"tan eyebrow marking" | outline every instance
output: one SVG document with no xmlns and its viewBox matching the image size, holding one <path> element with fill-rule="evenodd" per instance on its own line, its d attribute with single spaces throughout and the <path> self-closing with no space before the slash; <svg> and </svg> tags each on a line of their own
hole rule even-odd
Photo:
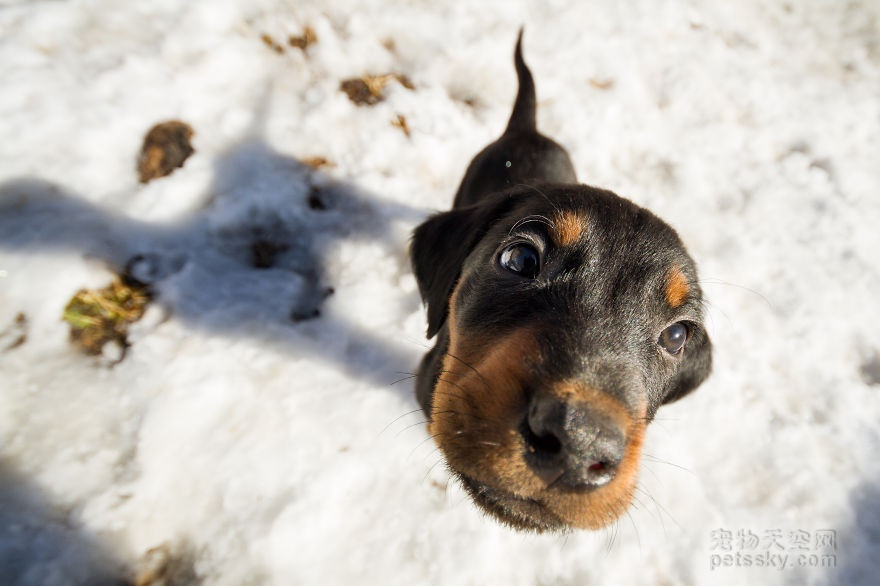
<svg viewBox="0 0 880 586">
<path fill-rule="evenodd" d="M 551 230 L 551 236 L 554 242 L 558 246 L 563 246 L 573 244 L 578 241 L 586 229 L 587 225 L 584 217 L 577 213 L 572 211 L 561 211 L 554 218 L 554 224 Z"/>
<path fill-rule="evenodd" d="M 667 302 L 672 308 L 676 308 L 682 305 L 686 300 L 690 292 L 690 288 L 686 277 L 680 267 L 676 266 L 670 272 L 667 278 L 665 290 L 665 298 Z"/>
</svg>

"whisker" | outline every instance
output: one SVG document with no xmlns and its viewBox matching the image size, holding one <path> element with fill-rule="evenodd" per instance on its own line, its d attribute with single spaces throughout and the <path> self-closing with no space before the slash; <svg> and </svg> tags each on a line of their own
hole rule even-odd
<svg viewBox="0 0 880 586">
<path fill-rule="evenodd" d="M 648 509 L 645 502 L 644 502 L 639 498 L 639 494 L 636 494 L 640 491 L 635 491 L 632 497 L 632 501 L 631 510 L 643 510 L 647 511 Z M 642 495 L 645 491 L 641 491 Z"/>
<path fill-rule="evenodd" d="M 466 389 L 462 385 L 447 378 L 443 378 L 443 374 L 454 374 L 452 371 L 441 370 L 439 374 L 438 380 L 455 387 L 465 393 L 467 393 Z M 461 396 L 460 399 L 466 400 L 465 396 Z M 436 386 L 435 391 L 436 393 Z"/>
<path fill-rule="evenodd" d="M 437 380 L 453 386 L 462 392 L 460 393 L 453 392 L 446 388 L 436 388 L 434 392 L 435 397 L 444 396 L 462 401 L 472 408 L 474 408 L 473 399 L 467 395 L 465 389 L 441 378 Z"/>
<path fill-rule="evenodd" d="M 390 422 L 382 429 L 378 435 L 380 436 L 386 432 L 389 427 L 401 419 L 408 416 L 421 411 L 421 409 L 415 409 L 402 414 L 397 417 Z"/>
<path fill-rule="evenodd" d="M 482 440 L 477 442 L 479 445 L 483 445 L 493 447 L 501 447 L 502 445 L 501 443 L 492 441 L 484 440 Z"/>
<path fill-rule="evenodd" d="M 445 355 L 450 357 L 456 360 L 475 373 L 481 380 L 486 388 L 490 388 L 488 382 L 482 374 L 473 366 L 459 357 L 447 351 Z"/>
<path fill-rule="evenodd" d="M 522 187 L 530 189 L 542 197 L 553 207 L 556 212 L 561 213 L 561 209 L 552 201 L 548 195 L 537 187 L 530 184 L 521 183 L 516 185 L 516 187 Z"/>
<path fill-rule="evenodd" d="M 473 398 L 464 387 L 440 376 L 438 380 L 454 387 L 461 391 L 462 394 L 454 393 L 445 388 L 435 388 L 435 394 L 442 394 L 446 396 L 458 399 L 464 402 L 472 409 L 474 418 L 479 416 L 475 414 L 478 410 Z M 441 370 L 441 374 L 447 372 Z"/>
<path fill-rule="evenodd" d="M 662 482 L 659 477 L 656 473 L 651 467 L 646 464 L 641 468 L 651 474 L 657 482 L 662 483 Z"/>
<path fill-rule="evenodd" d="M 411 380 L 417 378 L 417 374 L 406 373 L 408 374 L 402 378 L 397 379 L 390 383 L 390 386 L 392 386 L 405 381 Z M 396 373 L 399 374 L 405 374 L 403 373 Z"/>
<path fill-rule="evenodd" d="M 641 555 L 642 551 L 642 546 L 639 531 L 635 522 L 632 516 L 627 509 L 626 514 L 630 521 L 636 534 L 637 541 Z"/>
<path fill-rule="evenodd" d="M 437 433 L 439 434 L 434 434 L 429 436 L 417 444 L 410 452 L 407 457 L 407 459 L 411 458 L 416 450 L 422 446 L 426 442 L 431 440 L 435 440 L 441 434 Z"/>
<path fill-rule="evenodd" d="M 693 474 L 693 472 L 691 469 L 657 457 L 643 452 L 643 456 L 653 462 L 658 463 L 665 464 L 686 472 Z"/>
<path fill-rule="evenodd" d="M 429 423 L 429 420 L 425 419 L 412 424 L 408 425 L 397 432 L 394 437 L 396 438 L 400 436 L 404 432 L 414 427 L 420 426 Z"/>
<path fill-rule="evenodd" d="M 467 414 L 468 417 L 489 424 L 503 424 L 502 419 L 494 419 L 486 417 L 481 411 L 476 408 L 472 397 L 450 392 L 446 389 L 441 389 L 435 390 L 435 396 L 443 395 L 444 396 L 458 399 L 464 402 L 471 408 Z M 437 414 L 444 413 L 439 411 L 435 413 Z M 459 416 L 461 414 L 456 412 Z"/>
<path fill-rule="evenodd" d="M 644 504 L 642 504 L 643 510 L 650 514 L 652 518 L 656 518 L 659 522 L 666 535 L 666 527 L 662 516 L 656 506 L 656 502 L 643 486 L 637 486 L 635 491 L 650 500 L 653 505 L 653 510 Z"/>
<path fill-rule="evenodd" d="M 771 301 L 764 295 L 758 291 L 749 287 L 729 282 L 719 279 L 702 279 L 697 282 L 701 285 L 705 284 L 714 285 L 722 285 L 742 290 L 754 295 L 766 303 L 767 307 L 771 310 L 775 310 L 775 309 Z"/>
<path fill-rule="evenodd" d="M 444 461 L 442 458 L 437 460 L 428 468 L 422 479 L 423 484 L 428 478 L 434 469 L 437 465 Z M 447 483 L 448 485 L 448 481 L 447 479 Z"/>
<path fill-rule="evenodd" d="M 441 449 L 437 446 L 422 459 L 425 460 L 428 458 L 441 451 Z M 445 458 L 441 456 L 434 465 L 435 465 L 440 462 L 444 462 Z"/>
<path fill-rule="evenodd" d="M 616 518 L 613 523 L 608 526 L 608 530 L 609 534 L 608 541 L 606 548 L 606 556 L 610 554 L 616 541 L 619 529 L 619 522 Z"/>
<path fill-rule="evenodd" d="M 398 336 L 398 339 L 410 344 L 417 346 L 425 350 L 432 348 L 432 343 L 428 341 L 421 339 L 415 339 L 410 336 L 406 335 Z"/>
<path fill-rule="evenodd" d="M 639 488 L 638 489 L 653 502 L 658 512 L 658 516 L 664 529 L 664 533 L 666 531 L 665 524 L 663 521 L 662 513 L 665 513 L 668 518 L 680 529 L 684 529 L 677 521 L 668 511 L 665 507 L 664 507 L 649 493 L 643 489 Z"/>
</svg>

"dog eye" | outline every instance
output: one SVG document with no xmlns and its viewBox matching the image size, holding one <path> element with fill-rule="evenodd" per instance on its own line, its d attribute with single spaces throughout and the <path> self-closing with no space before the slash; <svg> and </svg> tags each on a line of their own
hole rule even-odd
<svg viewBox="0 0 880 586">
<path fill-rule="evenodd" d="M 538 274 L 540 270 L 540 255 L 533 245 L 523 243 L 516 243 L 505 248 L 502 252 L 499 261 L 502 267 L 507 270 L 526 278 L 535 278 Z"/>
<path fill-rule="evenodd" d="M 674 355 L 679 353 L 686 343 L 688 335 L 688 327 L 680 321 L 669 326 L 662 332 L 658 341 L 659 345 L 663 347 L 668 352 Z"/>
</svg>

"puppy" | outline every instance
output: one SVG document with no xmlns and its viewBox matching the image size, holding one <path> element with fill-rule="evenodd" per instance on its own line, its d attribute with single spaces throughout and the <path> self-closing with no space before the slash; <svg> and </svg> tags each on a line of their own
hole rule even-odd
<svg viewBox="0 0 880 586">
<path fill-rule="evenodd" d="M 513 528 L 541 532 L 573 528 L 596 529 L 608 525 L 625 511 L 633 498 L 645 428 L 660 406 L 685 396 L 704 381 L 711 369 L 711 343 L 703 324 L 703 302 L 695 265 L 675 231 L 652 213 L 609 191 L 577 183 L 574 168 L 564 148 L 537 132 L 535 86 L 522 56 L 522 30 L 513 55 L 520 88 L 504 134 L 473 158 L 456 193 L 452 210 L 432 216 L 415 230 L 411 245 L 412 265 L 427 312 L 429 338 L 436 337 L 436 344 L 423 358 L 417 373 L 416 394 L 429 420 L 429 428 L 450 468 L 480 507 Z"/>
</svg>

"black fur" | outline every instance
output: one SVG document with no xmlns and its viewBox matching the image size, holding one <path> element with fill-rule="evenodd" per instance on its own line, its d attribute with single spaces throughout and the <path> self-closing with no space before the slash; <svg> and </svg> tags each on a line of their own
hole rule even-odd
<svg viewBox="0 0 880 586">
<path fill-rule="evenodd" d="M 536 105 L 535 87 L 531 73 L 521 56 L 522 31 L 520 31 L 515 50 L 515 64 L 518 78 L 519 88 L 511 117 L 503 135 L 476 155 L 468 167 L 455 197 L 453 207 L 458 208 L 480 202 L 483 195 L 537 180 L 564 183 L 576 183 L 574 168 L 566 151 L 554 141 L 537 131 L 535 111 Z"/>
</svg>

